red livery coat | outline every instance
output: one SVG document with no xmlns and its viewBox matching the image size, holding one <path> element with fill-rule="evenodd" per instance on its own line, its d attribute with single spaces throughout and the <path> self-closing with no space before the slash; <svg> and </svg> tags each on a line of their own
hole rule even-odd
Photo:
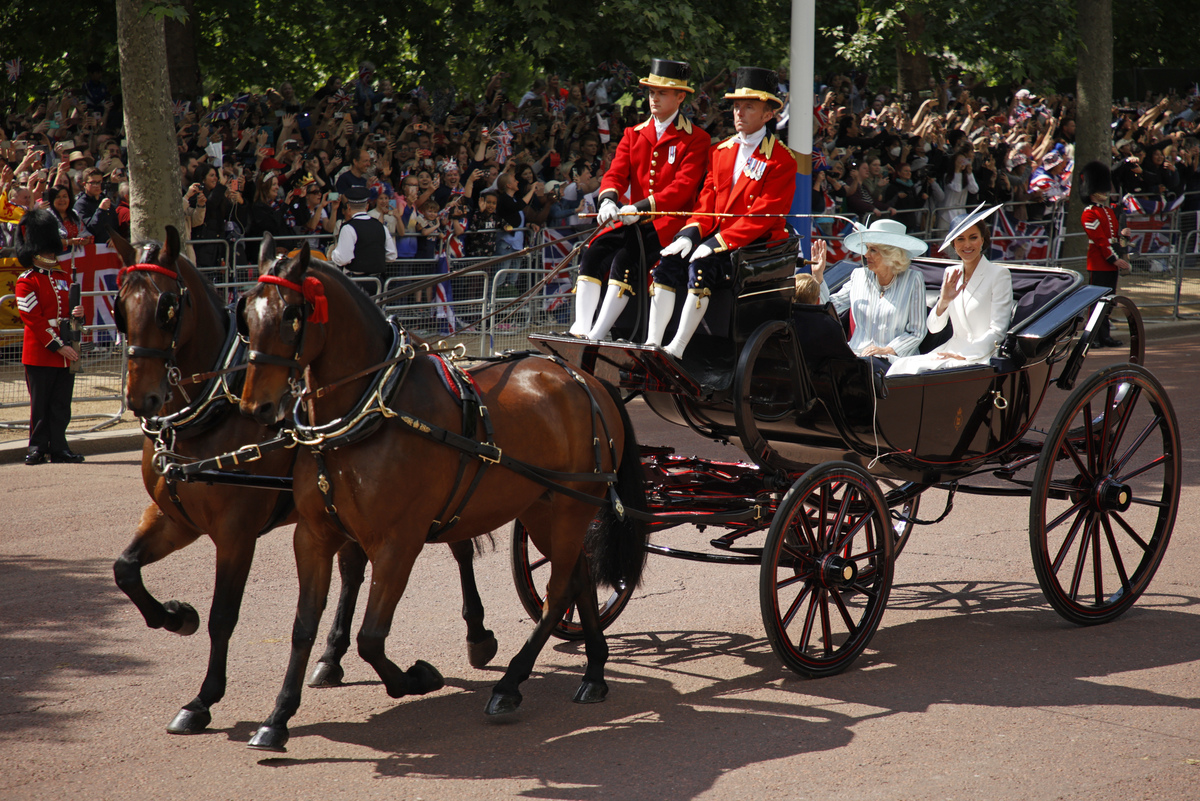
<svg viewBox="0 0 1200 801">
<path fill-rule="evenodd" d="M 620 205 L 620 198 L 628 187 L 632 203 L 641 211 L 692 211 L 703 179 L 711 144 L 709 135 L 679 114 L 656 142 L 656 128 L 652 117 L 634 128 L 622 137 L 613 160 L 602 181 L 598 202 L 608 196 Z M 669 242 L 684 225 L 685 217 L 664 216 L 653 218 L 660 243 Z"/>
<path fill-rule="evenodd" d="M 34 267 L 21 274 L 16 283 L 16 294 L 18 310 L 24 326 L 22 361 L 24 365 L 66 368 L 69 364 L 68 360 L 57 352 L 65 343 L 60 339 L 59 330 L 60 321 L 65 321 L 69 314 L 69 286 L 67 274 L 59 270 L 50 270 Z"/>
<path fill-rule="evenodd" d="M 1087 271 L 1112 272 L 1117 270 L 1116 263 L 1120 257 L 1113 248 L 1119 237 L 1119 225 L 1116 213 L 1107 205 L 1088 205 L 1082 213 L 1082 222 L 1088 239 L 1087 262 Z"/>
<path fill-rule="evenodd" d="M 733 176 L 739 144 L 735 136 L 727 139 L 711 151 L 709 169 L 695 211 L 703 213 L 760 214 L 786 214 L 790 211 L 794 194 L 798 164 L 792 151 L 769 132 L 748 159 L 747 164 L 754 175 L 743 174 L 735 186 Z M 785 218 L 695 216 L 688 219 L 685 228 L 697 227 L 700 237 L 716 252 L 739 248 L 765 236 L 772 240 L 784 240 L 788 236 Z"/>
</svg>

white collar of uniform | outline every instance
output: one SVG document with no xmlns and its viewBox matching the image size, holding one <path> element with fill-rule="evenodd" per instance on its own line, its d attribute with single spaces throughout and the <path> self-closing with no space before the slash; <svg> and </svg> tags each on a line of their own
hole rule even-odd
<svg viewBox="0 0 1200 801">
<path fill-rule="evenodd" d="M 660 123 L 657 118 L 651 117 L 654 123 L 656 134 L 656 140 L 661 138 L 667 129 L 676 119 L 679 113 L 678 110 L 669 118 L 664 122 Z"/>
<path fill-rule="evenodd" d="M 362 211 L 364 212 L 359 212 L 352 215 L 352 218 L 356 218 L 373 219 L 368 211 Z"/>
<path fill-rule="evenodd" d="M 752 149 L 757 147 L 763 140 L 767 132 L 767 128 L 764 124 L 759 130 L 745 138 L 740 132 L 734 138 L 742 147 L 751 146 Z"/>
</svg>

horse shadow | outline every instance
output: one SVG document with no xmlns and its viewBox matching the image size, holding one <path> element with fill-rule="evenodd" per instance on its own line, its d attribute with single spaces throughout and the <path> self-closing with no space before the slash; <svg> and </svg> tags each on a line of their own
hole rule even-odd
<svg viewBox="0 0 1200 801">
<path fill-rule="evenodd" d="M 538 672 L 529 680 L 525 703 L 515 721 L 489 725 L 480 712 L 490 693 L 490 681 L 453 682 L 459 691 L 409 699 L 365 721 L 322 722 L 293 727 L 293 748 L 312 735 L 380 752 L 368 758 L 380 778 L 527 780 L 531 785 L 519 796 L 579 801 L 624 795 L 635 787 L 639 796 L 674 801 L 693 798 L 710 789 L 727 772 L 785 757 L 831 750 L 850 744 L 860 723 L 897 714 L 923 712 L 938 704 L 1009 708 L 1093 706 L 1200 709 L 1200 699 L 1156 692 L 1097 678 L 1200 660 L 1200 639 L 1195 633 L 1194 597 L 1149 594 L 1125 616 L 1105 626 L 1078 628 L 1064 622 L 1044 604 L 1036 584 L 1000 583 L 903 584 L 894 587 L 890 608 L 940 613 L 938 617 L 909 619 L 889 627 L 887 614 L 869 649 L 845 674 L 809 681 L 784 669 L 762 637 L 711 631 L 638 632 L 609 635 L 611 695 L 603 705 L 577 706 L 568 702 L 583 667 Z M 284 757 L 261 760 L 262 765 L 278 769 L 344 759 Z M 561 643 L 558 651 L 581 654 L 581 644 Z M 231 737 L 254 730 L 246 722 Z"/>
<path fill-rule="evenodd" d="M 44 701 L 79 675 L 105 675 L 142 670 L 148 662 L 125 653 L 114 653 L 113 642 L 104 632 L 116 629 L 116 609 L 125 602 L 110 592 L 112 581 L 111 565 L 94 560 L 81 561 L 16 555 L 0 557 L 0 651 L 0 731 L 15 735 L 29 730 L 42 737 L 69 730 L 83 715 L 62 711 Z"/>
</svg>

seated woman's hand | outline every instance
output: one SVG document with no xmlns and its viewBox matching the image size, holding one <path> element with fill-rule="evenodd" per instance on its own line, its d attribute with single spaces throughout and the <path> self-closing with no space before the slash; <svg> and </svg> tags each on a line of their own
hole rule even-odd
<svg viewBox="0 0 1200 801">
<path fill-rule="evenodd" d="M 864 348 L 861 354 L 862 357 L 896 355 L 896 354 L 893 348 L 886 346 L 880 346 L 872 344 Z"/>
<path fill-rule="evenodd" d="M 823 281 L 823 275 L 827 266 L 827 243 L 822 239 L 814 239 L 811 251 L 812 255 L 811 262 L 811 273 L 814 279 L 819 283 Z"/>
<path fill-rule="evenodd" d="M 957 353 L 941 351 L 936 353 L 937 358 L 944 360 L 949 360 L 953 359 L 958 360 L 965 360 L 965 356 Z"/>
</svg>

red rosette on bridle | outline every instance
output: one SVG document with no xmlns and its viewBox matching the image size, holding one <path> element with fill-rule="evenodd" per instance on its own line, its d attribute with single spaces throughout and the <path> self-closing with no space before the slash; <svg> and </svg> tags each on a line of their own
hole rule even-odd
<svg viewBox="0 0 1200 801">
<path fill-rule="evenodd" d="M 267 274 L 260 276 L 258 280 L 261 283 L 268 283 L 285 287 L 302 294 L 306 302 L 310 304 L 312 310 L 306 321 L 319 324 L 328 323 L 328 302 L 324 292 L 323 284 L 314 276 L 306 276 L 302 285 L 296 283 L 281 277 Z"/>
</svg>

